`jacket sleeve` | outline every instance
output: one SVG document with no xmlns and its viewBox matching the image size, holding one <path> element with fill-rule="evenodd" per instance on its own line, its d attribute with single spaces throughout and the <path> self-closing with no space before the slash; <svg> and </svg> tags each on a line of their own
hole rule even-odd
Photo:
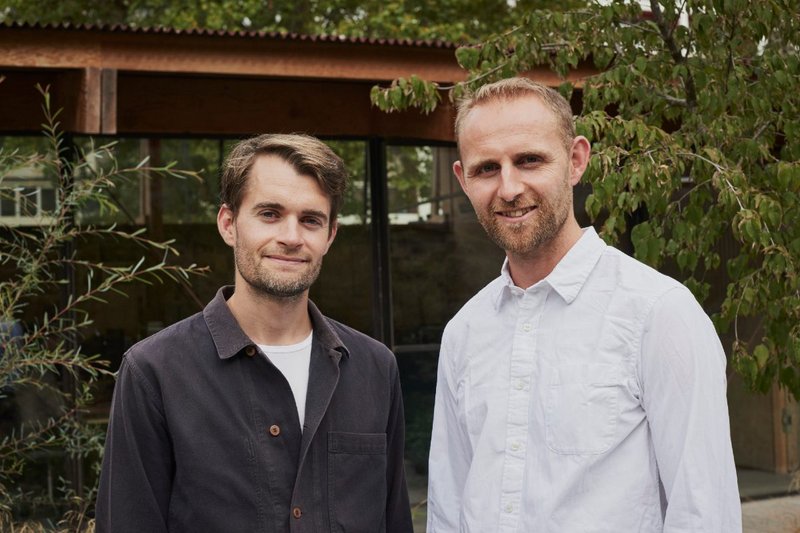
<svg viewBox="0 0 800 533">
<path fill-rule="evenodd" d="M 691 531 L 730 532 L 741 531 L 741 510 L 731 443 L 726 393 L 726 357 L 712 323 L 687 289 L 677 288 L 665 294 L 655 305 L 646 320 L 641 349 L 640 379 L 643 404 L 652 436 L 656 460 L 667 503 L 664 522 L 664 532 Z"/>
<path fill-rule="evenodd" d="M 464 420 L 460 414 L 457 383 L 458 379 L 453 370 L 453 359 L 455 352 L 448 341 L 451 336 L 446 328 L 443 338 L 438 367 L 431 445 L 429 462 L 427 532 L 432 533 L 455 533 L 460 531 L 460 521 L 463 493 L 472 457 L 472 450 Z"/>
<path fill-rule="evenodd" d="M 404 465 L 405 426 L 403 402 L 398 370 L 394 365 L 393 372 L 394 376 L 393 383 L 392 400 L 387 427 L 387 492 L 386 529 L 387 533 L 413 533 L 413 528 Z"/>
<path fill-rule="evenodd" d="M 152 532 L 167 532 L 167 518 L 174 466 L 172 449 L 160 399 L 153 384 L 149 383 L 131 356 L 126 354 L 118 374 L 112 404 L 96 507 L 96 529 L 98 533 Z"/>
</svg>

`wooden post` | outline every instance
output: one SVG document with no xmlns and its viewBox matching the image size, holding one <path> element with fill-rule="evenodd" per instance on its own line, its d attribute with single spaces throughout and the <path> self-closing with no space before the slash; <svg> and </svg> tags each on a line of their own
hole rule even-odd
<svg viewBox="0 0 800 533">
<path fill-rule="evenodd" d="M 115 135 L 117 132 L 117 69 L 103 69 L 101 74 L 100 107 L 100 132 L 107 135 Z"/>
</svg>

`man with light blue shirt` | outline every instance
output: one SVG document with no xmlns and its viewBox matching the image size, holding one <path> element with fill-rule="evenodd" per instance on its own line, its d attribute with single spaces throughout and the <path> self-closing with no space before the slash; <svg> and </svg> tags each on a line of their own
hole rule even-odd
<svg viewBox="0 0 800 533">
<path fill-rule="evenodd" d="M 445 328 L 440 355 L 429 472 L 428 532 L 740 532 L 741 512 L 730 437 L 726 395 L 725 354 L 710 320 L 686 287 L 605 244 L 592 228 L 581 229 L 574 216 L 572 191 L 590 161 L 590 142 L 575 133 L 570 105 L 557 92 L 520 77 L 489 84 L 459 103 L 455 129 L 461 158 L 453 169 L 486 232 L 508 255 L 500 275 L 470 300 Z"/>
</svg>

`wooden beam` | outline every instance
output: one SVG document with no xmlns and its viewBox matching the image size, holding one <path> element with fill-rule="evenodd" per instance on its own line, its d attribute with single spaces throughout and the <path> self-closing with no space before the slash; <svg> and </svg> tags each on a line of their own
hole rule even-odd
<svg viewBox="0 0 800 533">
<path fill-rule="evenodd" d="M 101 69 L 94 67 L 88 67 L 81 70 L 80 86 L 77 96 L 76 120 L 74 130 L 81 133 L 96 134 L 101 132 Z"/>
<path fill-rule="evenodd" d="M 454 47 L 418 44 L 364 43 L 347 40 L 336 41 L 284 38 L 272 36 L 206 35 L 179 33 L 142 33 L 121 30 L 113 31 L 0 27 L 0 67 L 76 69 L 90 67 L 142 72 L 155 72 L 181 74 L 212 74 L 234 76 L 257 76 L 383 82 L 415 74 L 425 79 L 451 84 L 466 78 L 466 72 L 457 64 Z M 561 81 L 546 68 L 536 68 L 525 74 L 555 86 Z M 571 81 L 577 82 L 594 71 L 586 65 L 581 65 L 567 76 Z"/>
<path fill-rule="evenodd" d="M 103 69 L 101 75 L 101 96 L 100 110 L 101 120 L 100 129 L 103 134 L 113 135 L 117 133 L 117 69 Z"/>
<path fill-rule="evenodd" d="M 111 32 L 31 28 L 9 28 L 0 26 L 0 67 L 73 69 L 91 67 L 143 72 L 189 73 L 338 79 L 343 80 L 388 80 L 415 73 L 427 79 L 448 82 L 464 79 L 465 73 L 458 65 L 452 48 L 438 48 L 426 46 L 313 41 L 270 37 L 256 38 L 252 37 L 174 34 L 148 34 L 128 32 Z"/>
<path fill-rule="evenodd" d="M 369 93 L 372 84 L 325 80 L 283 80 L 252 78 L 214 78 L 118 73 L 118 134 L 140 134 L 243 135 L 267 132 L 304 132 L 319 136 L 335 136 L 401 138 L 440 141 L 452 141 L 453 109 L 448 105 L 443 105 L 429 115 L 413 110 L 397 113 L 384 113 L 370 105 Z"/>
</svg>

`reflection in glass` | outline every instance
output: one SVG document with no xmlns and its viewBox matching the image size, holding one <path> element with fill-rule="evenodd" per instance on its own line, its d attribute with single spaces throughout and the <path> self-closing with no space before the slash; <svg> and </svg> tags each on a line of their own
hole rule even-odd
<svg viewBox="0 0 800 533">
<path fill-rule="evenodd" d="M 316 284 L 312 286 L 310 296 L 324 314 L 367 334 L 371 334 L 373 328 L 372 305 L 372 270 L 370 240 L 369 186 L 366 177 L 366 143 L 362 141 L 325 141 L 343 159 L 348 170 L 349 181 L 339 218 L 336 238 L 325 258 L 320 276 Z"/>
<path fill-rule="evenodd" d="M 400 352 L 437 351 L 444 326 L 466 300 L 498 273 L 503 256 L 480 229 L 473 211 L 452 172 L 452 164 L 458 155 L 454 147 L 427 146 L 388 146 L 387 151 L 387 165 L 388 175 L 392 281 L 395 340 Z"/>
<path fill-rule="evenodd" d="M 394 336 L 404 395 L 407 424 L 406 454 L 413 467 L 423 471 L 427 466 L 427 462 L 439 347 L 444 326 L 467 300 L 498 274 L 504 255 L 486 236 L 479 224 L 472 208 L 452 172 L 452 164 L 457 157 L 455 146 L 388 146 L 387 159 Z"/>
</svg>

